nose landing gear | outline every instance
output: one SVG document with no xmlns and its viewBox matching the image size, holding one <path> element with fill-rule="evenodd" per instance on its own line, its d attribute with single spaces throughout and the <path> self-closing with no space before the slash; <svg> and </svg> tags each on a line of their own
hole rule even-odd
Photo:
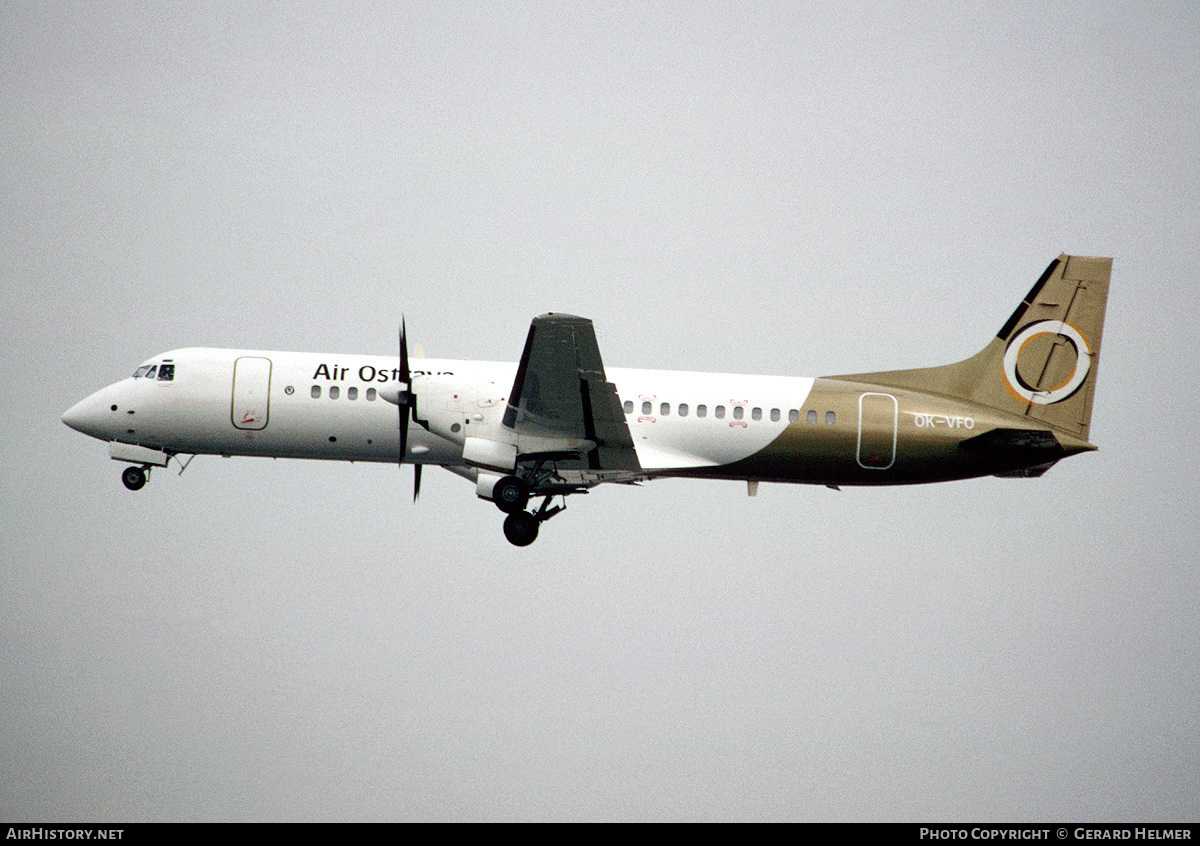
<svg viewBox="0 0 1200 846">
<path fill-rule="evenodd" d="M 146 484 L 148 476 L 148 467 L 130 466 L 124 469 L 121 474 L 121 479 L 126 488 L 132 491 L 140 490 Z"/>
</svg>

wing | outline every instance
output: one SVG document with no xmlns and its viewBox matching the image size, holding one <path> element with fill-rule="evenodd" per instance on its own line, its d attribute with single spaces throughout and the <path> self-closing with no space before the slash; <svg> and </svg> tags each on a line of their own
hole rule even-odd
<svg viewBox="0 0 1200 846">
<path fill-rule="evenodd" d="M 550 456 L 581 461 L 580 468 L 595 470 L 640 470 L 630 432 L 614 385 L 607 381 L 592 323 L 589 319 L 563 314 L 545 314 L 532 321 L 502 423 L 518 436 L 518 443 L 524 440 L 538 444 L 537 452 L 522 452 L 522 457 Z"/>
</svg>

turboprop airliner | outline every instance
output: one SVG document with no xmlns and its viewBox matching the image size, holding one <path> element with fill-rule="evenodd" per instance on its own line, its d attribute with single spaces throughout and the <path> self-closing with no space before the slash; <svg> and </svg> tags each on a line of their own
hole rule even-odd
<svg viewBox="0 0 1200 846">
<path fill-rule="evenodd" d="M 631 485 L 666 477 L 743 480 L 753 496 L 760 482 L 810 483 L 832 487 L 923 483 L 986 476 L 1038 477 L 1063 457 L 1095 449 L 1088 437 L 1112 259 L 1062 255 L 1051 263 L 1000 330 L 978 354 L 958 363 L 937 367 L 811 378 L 604 368 L 591 320 L 555 312 L 534 318 L 518 363 L 411 358 L 402 321 L 397 357 L 200 348 L 178 349 L 150 358 L 125 379 L 90 395 L 63 414 L 65 425 L 108 443 L 111 458 L 128 464 L 120 476 L 130 491 L 144 487 L 150 469 L 178 461 L 182 471 L 195 455 L 258 456 L 414 464 L 416 496 L 423 466 L 437 465 L 474 483 L 476 495 L 504 511 L 504 534 L 516 546 L 530 545 L 544 522 L 564 510 L 567 497 L 606 482 Z"/>
</svg>

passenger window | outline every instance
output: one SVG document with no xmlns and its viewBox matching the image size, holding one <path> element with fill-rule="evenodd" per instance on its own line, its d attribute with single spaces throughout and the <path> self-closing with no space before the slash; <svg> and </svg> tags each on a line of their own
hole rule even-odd
<svg viewBox="0 0 1200 846">
<path fill-rule="evenodd" d="M 352 401 L 357 399 L 358 392 L 358 388 L 353 386 L 348 388 L 347 393 L 347 398 Z"/>
<path fill-rule="evenodd" d="M 650 415 L 652 412 L 652 405 L 650 401 L 644 401 L 642 404 L 642 415 Z"/>
<path fill-rule="evenodd" d="M 779 422 L 781 418 L 781 414 L 780 409 L 776 408 L 772 408 L 770 415 L 771 422 Z"/>
<path fill-rule="evenodd" d="M 825 421 L 827 425 L 834 425 L 836 422 L 836 413 L 833 411 L 827 411 L 825 417 Z"/>
<path fill-rule="evenodd" d="M 701 418 L 705 418 L 707 415 L 707 407 L 704 403 L 697 406 L 697 417 Z"/>
<path fill-rule="evenodd" d="M 665 417 L 670 415 L 670 407 L 669 403 L 662 403 L 660 406 L 660 415 Z"/>
<path fill-rule="evenodd" d="M 759 422 L 762 418 L 762 409 L 758 407 L 754 407 L 752 411 L 752 419 Z"/>
<path fill-rule="evenodd" d="M 683 417 L 687 417 L 689 412 L 689 406 L 685 403 L 681 403 L 678 410 L 679 416 Z"/>
<path fill-rule="evenodd" d="M 744 408 L 741 406 L 735 406 L 733 409 L 733 415 L 734 419 L 739 420 L 743 419 L 744 413 Z"/>
<path fill-rule="evenodd" d="M 717 405 L 714 410 L 714 416 L 718 419 L 723 419 L 725 416 L 725 407 L 722 405 Z"/>
<path fill-rule="evenodd" d="M 626 415 L 632 414 L 633 410 L 633 402 L 629 400 L 626 400 L 623 405 L 623 410 Z"/>
<path fill-rule="evenodd" d="M 163 363 L 159 369 L 158 376 L 158 381 L 173 381 L 175 366 L 173 363 Z"/>
<path fill-rule="evenodd" d="M 806 417 L 808 424 L 816 424 L 818 419 L 818 413 L 814 410 L 808 410 Z"/>
<path fill-rule="evenodd" d="M 367 389 L 365 397 L 367 401 L 375 401 L 377 396 L 376 388 L 372 387 Z"/>
<path fill-rule="evenodd" d="M 799 411 L 796 409 L 790 409 L 788 415 L 789 413 L 789 423 L 797 423 L 799 420 Z"/>
<path fill-rule="evenodd" d="M 329 398 L 332 400 L 337 400 L 340 395 L 340 388 L 336 385 L 330 387 L 329 394 Z"/>
<path fill-rule="evenodd" d="M 322 394 L 322 389 L 320 385 L 313 385 L 311 389 L 311 397 L 315 399 L 319 399 Z"/>
</svg>

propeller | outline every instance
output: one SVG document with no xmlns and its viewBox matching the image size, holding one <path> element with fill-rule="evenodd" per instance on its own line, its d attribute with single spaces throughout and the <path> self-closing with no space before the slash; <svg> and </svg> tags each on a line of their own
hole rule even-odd
<svg viewBox="0 0 1200 846">
<path fill-rule="evenodd" d="M 403 316 L 399 334 L 399 382 L 403 384 L 403 388 L 397 392 L 397 402 L 399 413 L 399 462 L 401 466 L 407 453 L 409 423 L 415 412 L 416 396 L 412 389 L 412 377 L 409 362 L 405 322 Z M 418 499 L 421 485 L 422 465 L 417 462 L 414 466 L 414 502 Z"/>
</svg>

